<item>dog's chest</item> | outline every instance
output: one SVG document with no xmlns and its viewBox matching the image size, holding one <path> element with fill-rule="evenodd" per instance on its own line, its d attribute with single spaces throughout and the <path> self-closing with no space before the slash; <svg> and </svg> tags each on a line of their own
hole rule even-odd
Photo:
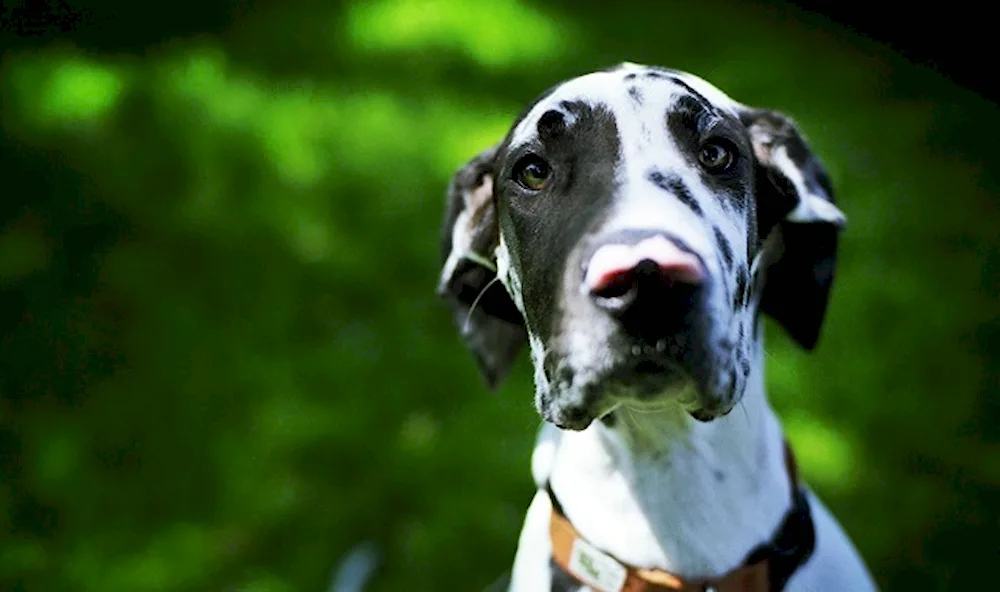
<svg viewBox="0 0 1000 592">
<path fill-rule="evenodd" d="M 657 567 L 678 574 L 721 574 L 742 563 L 749 549 L 768 539 L 787 510 L 790 497 L 780 444 L 776 447 L 762 445 L 760 451 L 744 450 L 739 453 L 719 448 L 719 443 L 692 441 L 675 449 L 618 458 L 596 434 L 596 430 L 563 433 L 551 454 L 547 478 L 566 515 L 582 537 L 628 565 Z M 540 469 L 535 476 L 544 481 L 547 477 Z"/>
</svg>

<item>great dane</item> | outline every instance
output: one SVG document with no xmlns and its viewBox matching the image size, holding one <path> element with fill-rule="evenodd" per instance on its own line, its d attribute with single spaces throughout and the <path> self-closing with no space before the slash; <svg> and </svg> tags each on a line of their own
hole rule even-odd
<svg viewBox="0 0 1000 592">
<path fill-rule="evenodd" d="M 742 105 L 699 77 L 673 70 L 627 63 L 553 86 L 520 114 L 503 140 L 460 169 L 451 183 L 445 223 L 439 292 L 451 303 L 462 334 L 491 387 L 501 381 L 524 343 L 529 344 L 536 388 L 534 403 L 544 421 L 531 462 L 538 491 L 528 509 L 509 582 L 510 590 L 872 590 L 875 582 L 843 530 L 817 497 L 799 481 L 781 427 L 766 398 L 761 313 L 771 315 L 803 348 L 814 349 L 825 313 L 844 214 L 834 205 L 830 179 L 794 124 L 781 113 Z"/>
</svg>

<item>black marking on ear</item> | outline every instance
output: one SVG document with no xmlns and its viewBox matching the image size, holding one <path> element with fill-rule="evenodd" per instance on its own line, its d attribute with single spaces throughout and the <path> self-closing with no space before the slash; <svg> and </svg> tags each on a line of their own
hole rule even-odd
<svg viewBox="0 0 1000 592">
<path fill-rule="evenodd" d="M 693 212 L 699 216 L 704 216 L 704 211 L 682 179 L 675 175 L 665 175 L 659 171 L 653 170 L 648 175 L 648 179 L 658 187 L 673 194 L 677 199 L 689 207 Z"/>
<path fill-rule="evenodd" d="M 750 372 L 750 363 L 745 357 L 741 357 L 740 362 L 740 369 L 744 376 L 748 376 Z"/>
<path fill-rule="evenodd" d="M 637 86 L 632 86 L 628 89 L 628 93 L 632 100 L 638 105 L 642 105 L 643 101 L 643 97 L 642 92 Z"/>
<path fill-rule="evenodd" d="M 713 226 L 714 233 L 724 260 L 728 268 L 732 268 L 734 261 L 734 254 L 731 245 L 718 226 Z"/>
</svg>

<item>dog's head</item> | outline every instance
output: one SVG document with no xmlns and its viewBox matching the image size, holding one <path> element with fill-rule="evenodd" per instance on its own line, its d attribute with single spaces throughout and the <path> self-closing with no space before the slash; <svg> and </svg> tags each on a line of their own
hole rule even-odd
<svg viewBox="0 0 1000 592">
<path fill-rule="evenodd" d="M 444 229 L 443 270 L 438 290 L 453 303 L 457 321 L 491 386 L 503 377 L 525 340 L 530 344 L 537 388 L 536 404 L 542 416 L 562 428 L 581 429 L 622 403 L 642 409 L 678 400 L 696 418 L 707 421 L 729 412 L 742 396 L 758 345 L 758 314 L 769 313 L 802 345 L 811 350 L 818 337 L 833 276 L 837 234 L 845 219 L 834 203 L 828 176 L 791 121 L 779 113 L 745 107 L 696 76 L 664 69 L 625 64 L 614 69 L 586 75 L 552 88 L 524 111 L 500 144 L 473 159 L 453 179 Z"/>
</svg>

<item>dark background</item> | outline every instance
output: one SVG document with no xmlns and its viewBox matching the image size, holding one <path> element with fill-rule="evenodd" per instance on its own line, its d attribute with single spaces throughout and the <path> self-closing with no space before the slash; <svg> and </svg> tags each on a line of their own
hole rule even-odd
<svg viewBox="0 0 1000 592">
<path fill-rule="evenodd" d="M 452 171 L 498 138 L 520 108 L 554 81 L 626 60 L 692 70 L 743 102 L 783 110 L 797 120 L 830 170 L 848 221 L 827 327 L 816 354 L 803 354 L 770 325 L 768 370 L 771 394 L 808 479 L 845 526 L 885 589 L 964 589 L 991 579 L 1000 522 L 1000 348 L 996 148 L 1000 119 L 987 69 L 989 22 L 972 12 L 862 10 L 844 3 L 617 2 L 414 2 L 183 2 L 2 3 L 0 80 L 0 485 L 5 537 L 0 546 L 0 590 L 324 590 L 342 557 L 354 549 L 374 550 L 379 559 L 372 589 L 478 589 L 508 567 L 531 489 L 527 462 L 536 425 L 527 359 L 495 397 L 487 394 L 434 291 L 443 190 Z"/>
</svg>

